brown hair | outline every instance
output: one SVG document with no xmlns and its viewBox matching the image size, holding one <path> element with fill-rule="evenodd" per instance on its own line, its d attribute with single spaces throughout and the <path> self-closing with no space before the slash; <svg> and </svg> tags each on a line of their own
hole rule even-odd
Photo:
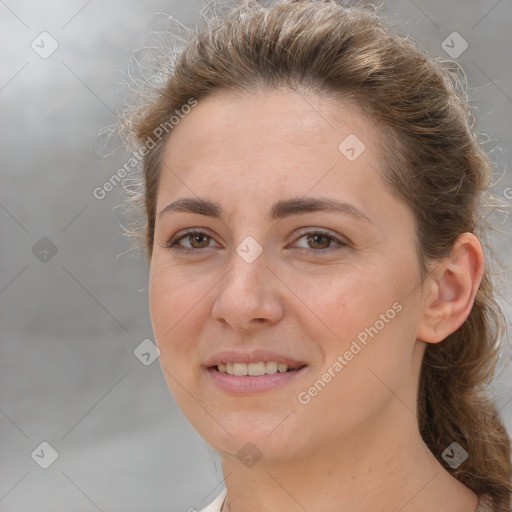
<svg viewBox="0 0 512 512">
<path fill-rule="evenodd" d="M 492 165 L 474 128 L 474 120 L 456 63 L 427 57 L 415 40 L 393 31 L 373 8 L 341 6 L 334 2 L 296 1 L 273 2 L 266 7 L 255 1 L 247 0 L 194 32 L 173 64 L 168 64 L 162 79 L 144 96 L 142 104 L 126 113 L 122 120 L 132 141 L 139 145 L 155 138 L 156 130 L 193 97 L 196 101 L 215 90 L 238 92 L 283 88 L 306 91 L 357 102 L 377 123 L 386 169 L 385 178 L 399 198 L 409 205 L 416 218 L 418 252 L 423 275 L 427 272 L 429 261 L 446 257 L 460 233 L 472 232 L 483 238 L 483 199 L 490 196 Z M 509 510 L 511 486 L 510 440 L 497 412 L 485 391 L 494 374 L 505 323 L 494 297 L 493 286 L 486 268 L 470 315 L 462 326 L 440 343 L 428 345 L 423 360 L 418 393 L 418 419 L 421 435 L 434 456 L 461 482 L 477 493 L 490 493 L 496 510 Z M 144 224 L 128 231 L 145 247 L 147 257 L 151 260 L 161 153 L 170 131 L 145 154 L 141 177 L 128 199 L 130 207 L 144 211 Z M 468 457 L 456 470 L 447 466 L 440 454 L 455 440 L 468 452 Z"/>
</svg>

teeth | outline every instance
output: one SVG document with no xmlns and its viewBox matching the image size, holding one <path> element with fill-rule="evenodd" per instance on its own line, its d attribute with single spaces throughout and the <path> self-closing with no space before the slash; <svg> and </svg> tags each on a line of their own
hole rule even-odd
<svg viewBox="0 0 512 512">
<path fill-rule="evenodd" d="M 264 375 L 266 372 L 266 366 L 265 362 L 259 362 L 255 363 L 251 363 L 247 365 L 247 374 L 251 376 L 257 376 Z"/>
<path fill-rule="evenodd" d="M 247 364 L 245 363 L 233 363 L 233 374 L 237 376 L 240 376 L 247 375 Z"/>
<path fill-rule="evenodd" d="M 269 361 L 267 362 L 266 363 L 266 373 L 269 374 L 273 374 L 277 372 L 278 370 L 278 363 L 274 361 Z"/>
<path fill-rule="evenodd" d="M 279 363 L 275 361 L 268 361 L 266 362 L 262 361 L 260 362 L 245 364 L 247 363 L 221 363 L 217 365 L 217 370 L 222 373 L 239 376 L 259 376 L 267 374 L 274 374 L 278 372 L 283 373 L 288 371 L 288 365 L 283 363 Z"/>
</svg>

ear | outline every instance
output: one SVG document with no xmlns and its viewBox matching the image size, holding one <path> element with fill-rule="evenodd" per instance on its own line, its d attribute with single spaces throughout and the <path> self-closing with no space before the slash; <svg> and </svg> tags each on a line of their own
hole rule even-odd
<svg viewBox="0 0 512 512">
<path fill-rule="evenodd" d="M 469 315 L 484 271 L 484 259 L 482 247 L 477 237 L 471 233 L 462 233 L 457 239 L 449 256 L 433 264 L 423 286 L 423 304 L 422 313 L 418 329 L 417 338 L 428 343 L 438 343 L 454 332 L 462 325 Z"/>
</svg>

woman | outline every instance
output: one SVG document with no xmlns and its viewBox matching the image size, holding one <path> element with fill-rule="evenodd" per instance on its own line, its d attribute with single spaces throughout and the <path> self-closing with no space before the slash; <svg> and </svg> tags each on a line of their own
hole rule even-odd
<svg viewBox="0 0 512 512">
<path fill-rule="evenodd" d="M 339 6 L 335 2 L 287 1 L 264 6 L 249 1 L 205 25 L 190 40 L 152 96 L 125 117 L 127 130 L 143 155 L 143 173 L 129 205 L 144 209 L 145 223 L 138 232 L 150 264 L 150 312 L 164 377 L 181 410 L 201 436 L 220 453 L 226 488 L 205 511 L 399 511 L 475 512 L 510 510 L 510 440 L 489 398 L 483 392 L 495 369 L 502 319 L 484 261 L 482 207 L 490 183 L 491 165 L 478 140 L 463 90 L 454 71 L 423 54 L 412 40 L 393 33 L 372 9 Z"/>
</svg>

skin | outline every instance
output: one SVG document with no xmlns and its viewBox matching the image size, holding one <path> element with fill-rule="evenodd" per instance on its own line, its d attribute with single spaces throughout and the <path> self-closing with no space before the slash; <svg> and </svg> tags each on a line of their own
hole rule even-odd
<svg viewBox="0 0 512 512">
<path fill-rule="evenodd" d="M 228 497 L 224 510 L 236 512 L 304 511 L 313 512 L 343 510 L 474 512 L 478 496 L 450 475 L 431 454 L 419 435 L 416 417 L 416 396 L 422 356 L 427 343 L 438 343 L 461 325 L 470 312 L 483 268 L 483 254 L 477 238 L 468 233 L 460 236 L 449 259 L 434 263 L 422 283 L 415 246 L 415 224 L 412 211 L 394 195 L 381 178 L 383 160 L 378 150 L 375 125 L 357 106 L 281 89 L 244 96 L 218 92 L 205 98 L 175 127 L 166 145 L 157 200 L 157 215 L 150 275 L 150 313 L 165 379 L 182 412 L 203 438 L 221 454 Z M 271 349 L 308 363 L 303 375 L 280 388 L 257 394 L 232 395 L 213 385 L 204 361 L 223 350 Z M 277 200 L 306 196 L 335 198 L 351 204 L 368 216 L 369 223 L 345 213 L 320 211 L 297 214 L 276 221 L 267 219 L 267 213 Z M 325 373 L 364 329 L 375 324 L 397 302 L 403 307 L 307 405 L 296 398 Z M 172 202 L 181 197 L 201 197 L 220 203 L 224 212 L 221 219 L 188 212 L 158 213 Z M 180 254 L 165 246 L 172 237 L 187 228 L 196 228 L 208 237 L 199 240 L 185 236 L 179 244 L 192 252 Z M 337 147 L 351 133 L 365 143 L 365 150 L 350 162 Z M 256 239 L 264 252 L 249 264 L 235 250 L 248 235 Z M 262 456 L 251 468 L 235 455 L 249 441 Z M 309 241 L 300 228 L 321 229 L 334 238 Z"/>
</svg>

